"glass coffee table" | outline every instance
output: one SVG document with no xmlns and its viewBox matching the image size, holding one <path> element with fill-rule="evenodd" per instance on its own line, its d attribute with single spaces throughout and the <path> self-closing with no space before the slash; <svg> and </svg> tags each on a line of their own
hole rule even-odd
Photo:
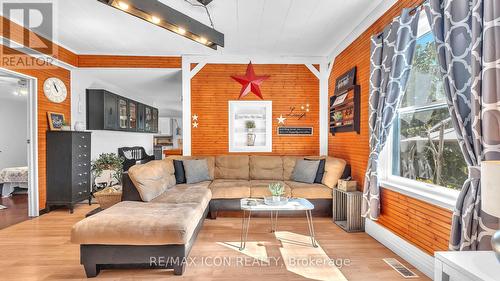
<svg viewBox="0 0 500 281">
<path fill-rule="evenodd" d="M 291 198 L 286 204 L 274 206 L 265 204 L 263 199 L 243 198 L 240 202 L 241 209 L 243 213 L 240 246 L 240 251 L 245 249 L 251 217 L 253 212 L 270 212 L 271 224 L 271 232 L 277 232 L 278 216 L 279 212 L 305 211 L 312 247 L 318 247 L 315 239 L 315 235 L 312 217 L 312 210 L 314 209 L 314 205 L 306 199 L 302 198 Z"/>
</svg>

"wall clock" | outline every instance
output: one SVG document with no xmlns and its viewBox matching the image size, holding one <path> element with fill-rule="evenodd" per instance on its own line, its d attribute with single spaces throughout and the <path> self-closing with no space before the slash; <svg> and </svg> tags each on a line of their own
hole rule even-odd
<svg viewBox="0 0 500 281">
<path fill-rule="evenodd" d="M 66 99 L 67 95 L 67 89 L 63 81 L 58 78 L 49 78 L 45 80 L 43 89 L 44 91 L 45 96 L 52 102 L 56 103 L 60 103 L 64 101 Z"/>
</svg>

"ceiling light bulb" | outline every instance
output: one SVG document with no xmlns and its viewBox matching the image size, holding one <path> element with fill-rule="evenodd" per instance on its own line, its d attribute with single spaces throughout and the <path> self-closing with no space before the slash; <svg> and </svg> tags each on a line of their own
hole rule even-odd
<svg viewBox="0 0 500 281">
<path fill-rule="evenodd" d="M 180 27 L 177 28 L 177 33 L 182 34 L 180 35 L 184 35 L 186 32 L 186 30 Z"/>
<path fill-rule="evenodd" d="M 205 44 L 208 42 L 206 38 L 202 37 L 200 37 L 199 40 L 200 43 Z"/>
<path fill-rule="evenodd" d="M 127 10 L 129 9 L 129 5 L 126 3 L 122 1 L 119 1 L 118 4 L 119 8 L 123 10 Z"/>
<path fill-rule="evenodd" d="M 160 18 L 156 17 L 157 16 L 153 16 L 152 15 L 151 20 L 154 24 L 159 24 L 161 22 Z"/>
</svg>

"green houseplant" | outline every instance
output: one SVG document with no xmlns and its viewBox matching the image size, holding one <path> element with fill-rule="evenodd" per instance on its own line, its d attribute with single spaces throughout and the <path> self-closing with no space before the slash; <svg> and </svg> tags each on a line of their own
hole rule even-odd
<svg viewBox="0 0 500 281">
<path fill-rule="evenodd" d="M 255 144 L 256 136 L 254 132 L 252 131 L 254 130 L 256 126 L 255 121 L 251 120 L 247 120 L 245 123 L 245 126 L 247 130 L 247 146 L 254 146 Z"/>
<path fill-rule="evenodd" d="M 115 180 L 119 183 L 121 183 L 121 177 L 123 170 L 123 166 L 124 158 L 120 157 L 114 153 L 104 153 L 100 154 L 98 158 L 92 161 L 91 168 L 94 178 L 101 176 L 104 171 L 109 170 L 113 171 L 112 175 Z"/>
<path fill-rule="evenodd" d="M 271 192 L 273 201 L 280 201 L 282 196 L 285 194 L 285 190 L 284 185 L 278 182 L 270 183 L 268 187 L 270 192 Z"/>
</svg>

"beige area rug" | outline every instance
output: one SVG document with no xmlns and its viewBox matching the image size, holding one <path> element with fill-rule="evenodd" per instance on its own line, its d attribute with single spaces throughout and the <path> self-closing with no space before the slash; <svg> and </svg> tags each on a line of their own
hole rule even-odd
<svg viewBox="0 0 500 281">
<path fill-rule="evenodd" d="M 269 257 L 266 248 L 266 242 L 247 241 L 245 249 L 241 251 L 239 250 L 240 242 L 216 242 L 220 245 L 239 252 L 243 254 L 247 257 L 252 258 L 258 261 L 272 264 L 276 263 L 283 264 L 288 271 L 308 279 L 322 281 L 348 281 L 340 270 L 325 252 L 318 243 L 318 248 L 312 247 L 310 236 L 303 235 L 285 231 L 279 231 L 275 233 L 275 238 L 281 242 L 279 249 L 281 257 Z"/>
</svg>

